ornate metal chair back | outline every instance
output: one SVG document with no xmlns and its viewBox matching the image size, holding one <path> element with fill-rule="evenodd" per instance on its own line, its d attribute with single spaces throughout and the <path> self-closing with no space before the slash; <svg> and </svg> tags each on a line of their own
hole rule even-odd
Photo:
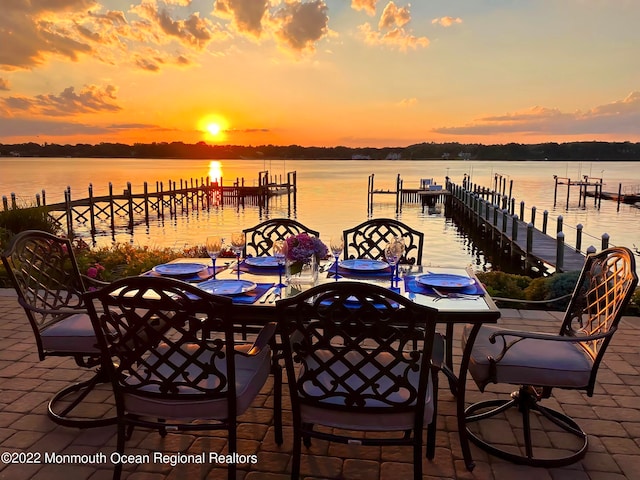
<svg viewBox="0 0 640 480">
<path fill-rule="evenodd" d="M 81 296 L 85 288 L 70 241 L 45 232 L 32 230 L 22 232 L 15 236 L 7 250 L 2 254 L 2 261 L 18 296 L 18 301 L 25 310 L 35 335 L 41 359 L 45 358 L 39 332 L 72 314 L 84 311 L 84 304 Z"/>
<path fill-rule="evenodd" d="M 319 237 L 319 232 L 309 228 L 296 220 L 283 218 L 270 219 L 252 227 L 243 230 L 246 239 L 244 255 L 249 255 L 260 256 L 271 255 L 273 244 L 276 240 L 283 240 L 290 236 L 302 233 L 308 233 L 309 235 Z"/>
<path fill-rule="evenodd" d="M 286 299 L 279 302 L 285 362 L 290 382 L 295 379 L 292 386 L 294 403 L 358 412 L 414 411 L 417 417 L 422 418 L 435 326 L 433 310 L 416 304 L 405 298 L 381 287 L 355 282 L 336 282 L 315 287 L 291 299 Z M 302 366 L 301 375 L 294 374 L 294 362 Z"/>
<path fill-rule="evenodd" d="M 404 238 L 405 250 L 400 263 L 421 265 L 422 261 L 424 234 L 395 219 L 380 218 L 368 220 L 352 228 L 343 231 L 344 243 L 344 258 L 367 258 L 379 260 L 385 260 L 385 246 L 396 237 Z"/>
<path fill-rule="evenodd" d="M 228 398 L 229 410 L 235 405 L 235 379 L 234 356 L 233 324 L 230 319 L 231 299 L 212 295 L 194 286 L 168 278 L 132 277 L 113 282 L 106 288 L 85 295 L 101 350 L 107 352 L 114 361 L 106 363 L 105 368 L 109 370 L 117 400 L 125 393 L 146 397 L 166 399 L 192 397 L 202 399 Z M 211 332 L 221 332 L 221 338 L 212 339 Z"/>
<path fill-rule="evenodd" d="M 629 249 L 622 247 L 612 247 L 599 253 L 588 256 L 567 309 L 559 335 L 580 336 L 599 336 L 601 337 L 580 343 L 585 352 L 594 360 L 594 366 L 588 393 L 592 393 L 599 364 L 623 314 L 624 309 L 630 300 L 638 282 L 634 255 Z"/>
</svg>

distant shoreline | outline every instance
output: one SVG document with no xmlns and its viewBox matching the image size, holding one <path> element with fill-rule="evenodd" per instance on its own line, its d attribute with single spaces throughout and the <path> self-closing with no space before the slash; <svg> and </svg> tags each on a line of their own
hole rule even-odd
<svg viewBox="0 0 640 480">
<path fill-rule="evenodd" d="M 180 142 L 125 145 L 117 143 L 62 145 L 46 143 L 42 145 L 32 142 L 20 144 L 0 144 L 0 159 L 28 157 L 45 158 L 110 158 L 161 159 L 280 160 L 295 160 L 416 161 L 527 161 L 640 161 L 640 143 L 622 142 L 586 142 L 490 145 L 450 143 L 424 143 L 401 147 L 370 148 L 366 147 L 305 147 L 296 145 L 282 146 L 267 145 L 259 146 L 209 145 L 203 142 L 188 144 Z"/>
</svg>

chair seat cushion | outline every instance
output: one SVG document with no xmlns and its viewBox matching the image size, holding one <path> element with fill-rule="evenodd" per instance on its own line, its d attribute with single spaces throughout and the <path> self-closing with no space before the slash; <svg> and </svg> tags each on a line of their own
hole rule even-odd
<svg viewBox="0 0 640 480">
<path fill-rule="evenodd" d="M 376 431 L 405 430 L 413 428 L 415 416 L 413 412 L 403 412 L 388 403 L 372 398 L 367 398 L 364 406 L 341 410 L 336 407 L 345 405 L 344 397 L 339 395 L 347 393 L 346 387 L 338 383 L 334 391 L 338 394 L 318 401 L 327 405 L 327 409 L 318 404 L 312 405 L 301 403 L 301 416 L 303 422 L 323 425 L 346 429 Z M 384 375 L 379 376 L 380 369 L 371 363 L 365 363 L 357 375 L 350 375 L 347 381 L 350 388 L 357 389 L 364 386 L 364 379 L 378 378 L 375 389 L 367 385 L 362 393 L 374 396 L 386 391 L 386 399 L 396 403 L 402 402 L 407 396 L 407 391 L 401 388 L 394 391 L 391 379 Z M 309 381 L 304 383 L 306 399 L 324 396 L 326 391 L 334 388 L 334 378 L 345 375 L 347 368 L 344 361 L 356 366 L 362 359 L 361 353 L 350 351 L 345 355 L 344 360 L 333 363 L 326 372 L 322 372 L 316 377 L 317 383 Z M 429 373 L 423 416 L 424 424 L 431 423 L 434 411 L 433 386 Z M 394 358 L 391 354 L 382 352 L 375 357 L 376 361 L 383 365 L 388 365 Z M 419 372 L 410 371 L 406 376 L 411 384 L 417 389 L 419 381 Z M 324 362 L 334 356 L 333 352 L 326 350 L 318 350 L 314 352 Z M 392 372 L 403 375 L 406 365 L 392 367 Z M 308 358 L 308 368 L 314 368 L 317 364 Z M 377 409 L 366 413 L 367 407 Z"/>
<path fill-rule="evenodd" d="M 469 371 L 481 390 L 489 382 L 523 385 L 576 388 L 588 386 L 593 364 L 591 358 L 582 348 L 579 343 L 537 339 L 524 339 L 513 345 L 496 365 L 496 379 L 490 378 L 490 357 L 494 359 L 500 355 L 503 345 L 502 337 L 496 337 L 496 342 L 492 344 L 489 339 L 490 335 L 500 330 L 498 326 L 482 326 L 474 343 L 469 364 Z M 472 325 L 467 325 L 464 330 L 462 340 L 462 347 L 465 348 Z M 507 343 L 517 338 L 506 336 Z"/>
<path fill-rule="evenodd" d="M 139 415 L 170 419 L 226 419 L 228 415 L 227 397 L 211 398 L 203 400 L 197 398 L 198 391 L 188 387 L 180 387 L 179 394 L 185 394 L 185 398 L 163 398 L 156 395 L 159 388 L 155 385 L 145 385 L 141 389 L 141 394 L 129 393 L 124 393 L 125 408 L 126 412 Z M 236 393 L 237 416 L 246 411 L 267 380 L 270 370 L 270 350 L 267 346 L 258 354 L 254 356 L 246 356 L 242 354 L 247 352 L 252 345 L 237 345 L 234 349 L 238 352 L 235 356 Z M 219 384 L 219 377 L 211 374 L 199 383 L 202 388 L 216 388 Z M 195 364 L 189 363 L 185 372 L 190 376 L 196 376 L 200 374 L 200 370 Z M 216 368 L 226 373 L 226 358 L 215 358 Z M 168 361 L 178 365 L 183 362 L 182 355 L 175 353 L 169 357 Z M 210 361 L 211 351 L 204 351 L 198 357 L 199 361 L 203 363 Z M 128 386 L 134 386 L 137 382 L 136 377 L 129 377 L 126 382 Z M 190 345 L 191 353 L 197 349 L 197 345 Z M 153 395 L 147 396 L 142 392 L 149 392 Z M 137 367 L 142 371 L 143 367 Z M 164 374 L 170 374 L 167 370 Z"/>
<path fill-rule="evenodd" d="M 61 353 L 80 354 L 88 354 L 92 355 L 101 354 L 98 348 L 95 333 L 89 315 L 84 313 L 79 313 L 63 318 L 63 319 L 48 326 L 40 332 L 43 348 L 45 351 Z"/>
</svg>

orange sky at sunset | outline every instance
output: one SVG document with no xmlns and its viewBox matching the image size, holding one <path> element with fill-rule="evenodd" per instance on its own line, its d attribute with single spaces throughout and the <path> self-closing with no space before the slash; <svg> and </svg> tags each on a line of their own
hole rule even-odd
<svg viewBox="0 0 640 480">
<path fill-rule="evenodd" d="M 0 21 L 0 143 L 172 142 L 251 145 L 358 146 L 403 146 L 423 142 L 500 143 L 562 142 L 583 140 L 640 141 L 640 66 L 638 62 L 640 3 L 634 0 L 541 0 L 529 3 L 497 0 L 413 0 L 181 0 L 3 0 Z"/>
</svg>

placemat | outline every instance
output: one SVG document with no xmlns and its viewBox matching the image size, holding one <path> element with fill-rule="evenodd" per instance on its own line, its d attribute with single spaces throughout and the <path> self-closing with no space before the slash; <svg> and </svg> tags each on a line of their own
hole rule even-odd
<svg viewBox="0 0 640 480">
<path fill-rule="evenodd" d="M 238 304 L 252 304 L 254 303 L 267 292 L 270 288 L 274 286 L 274 283 L 257 283 L 257 287 L 253 290 L 244 294 L 236 295 L 231 296 L 233 303 Z"/>
</svg>

